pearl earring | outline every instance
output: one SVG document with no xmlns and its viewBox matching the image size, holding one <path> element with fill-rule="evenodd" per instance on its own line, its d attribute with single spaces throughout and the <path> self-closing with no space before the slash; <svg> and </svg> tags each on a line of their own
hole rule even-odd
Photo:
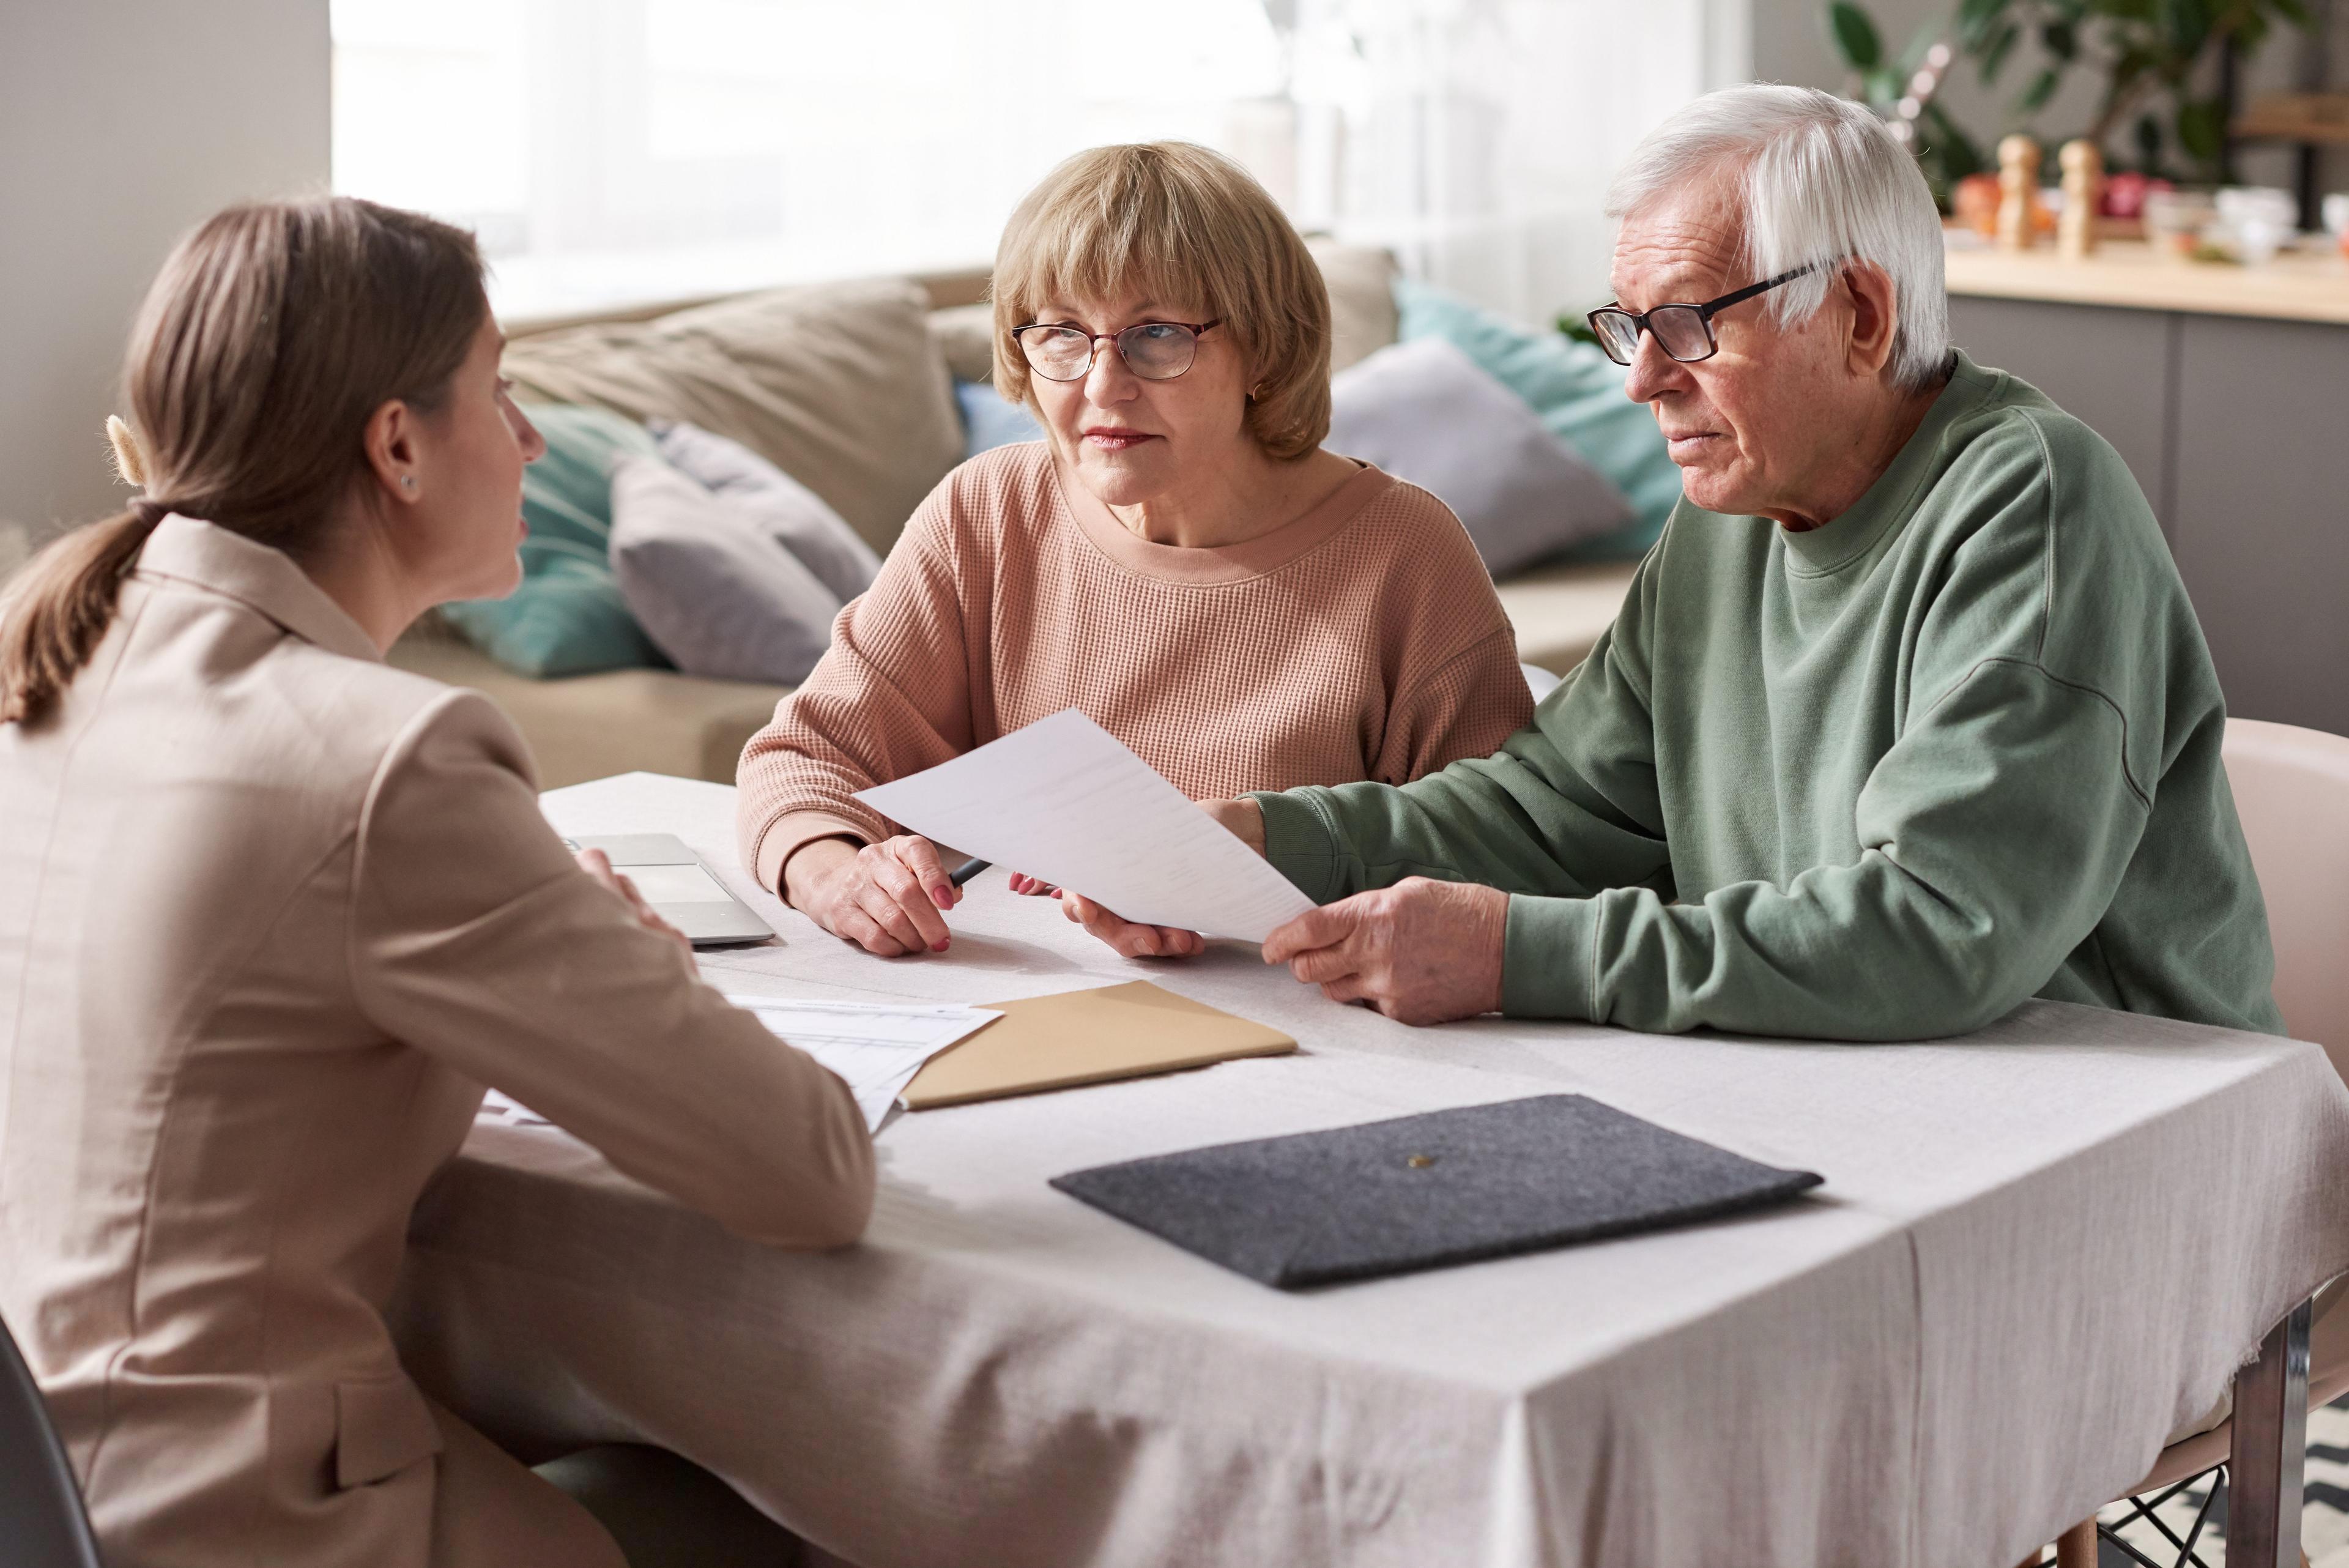
<svg viewBox="0 0 2349 1568">
<path fill-rule="evenodd" d="M 414 475 L 403 475 L 400 482 L 403 487 L 409 490 L 413 490 L 416 483 Z"/>
</svg>

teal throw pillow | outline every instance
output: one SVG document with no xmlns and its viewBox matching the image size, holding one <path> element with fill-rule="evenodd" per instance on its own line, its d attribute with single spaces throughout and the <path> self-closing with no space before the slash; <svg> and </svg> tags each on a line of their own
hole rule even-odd
<svg viewBox="0 0 2349 1568">
<path fill-rule="evenodd" d="M 1430 337 L 1446 338 L 1532 407 L 1546 428 L 1576 451 L 1630 499 L 1637 519 L 1621 530 L 1577 545 L 1550 558 L 1557 561 L 1588 563 L 1636 558 L 1652 545 L 1682 493 L 1680 475 L 1651 410 L 1623 394 L 1627 370 L 1614 364 L 1600 349 L 1557 334 L 1530 331 L 1442 291 L 1403 277 L 1394 281 L 1401 340 Z"/>
<path fill-rule="evenodd" d="M 547 404 L 523 409 L 548 443 L 546 454 L 524 471 L 523 512 L 530 533 L 520 547 L 524 577 L 514 593 L 502 599 L 461 601 L 443 607 L 443 614 L 469 640 L 508 668 L 538 679 L 578 675 L 610 670 L 669 665 L 631 615 L 609 561 L 613 467 L 623 456 L 659 457 L 653 436 L 643 426 L 615 413 L 593 408 Z"/>
<path fill-rule="evenodd" d="M 997 393 L 991 383 L 957 380 L 956 391 L 967 434 L 966 460 L 1001 445 L 1045 439 L 1044 431 L 1031 411 L 1024 405 L 1011 403 Z"/>
</svg>

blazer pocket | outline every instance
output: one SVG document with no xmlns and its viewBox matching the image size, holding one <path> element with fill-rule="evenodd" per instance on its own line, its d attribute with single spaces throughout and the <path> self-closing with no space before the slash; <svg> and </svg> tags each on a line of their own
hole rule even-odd
<svg viewBox="0 0 2349 1568">
<path fill-rule="evenodd" d="M 347 1489 L 375 1483 L 442 1451 L 445 1442 L 425 1400 L 404 1376 L 336 1383 L 336 1487 Z"/>
</svg>

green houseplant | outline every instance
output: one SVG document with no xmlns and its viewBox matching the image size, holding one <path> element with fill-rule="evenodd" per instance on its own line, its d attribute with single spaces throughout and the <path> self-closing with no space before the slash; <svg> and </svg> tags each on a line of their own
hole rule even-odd
<svg viewBox="0 0 2349 1568">
<path fill-rule="evenodd" d="M 1951 35 L 1985 84 L 1995 85 L 2024 39 L 2036 41 L 2039 67 L 2008 100 L 2006 130 L 2027 130 L 2075 71 L 2095 72 L 2099 79 L 2096 107 L 2087 125 L 2038 139 L 2052 151 L 2057 141 L 2081 136 L 2106 148 L 2115 165 L 2206 181 L 2217 178 L 2225 133 L 2225 105 L 2213 88 L 2213 61 L 2230 45 L 2244 54 L 2256 48 L 2279 23 L 2307 26 L 2304 0 L 1957 0 L 1946 23 L 1926 29 L 1902 65 L 1886 61 L 1877 25 L 1858 0 L 1831 0 L 1826 8 L 1828 32 L 1870 103 L 1896 102 L 1922 53 L 1935 39 Z M 1980 151 L 1936 104 L 1927 106 L 1920 155 L 1945 201 L 1947 183 L 1982 166 Z M 2111 139 L 2127 126 L 2134 159 L 2116 157 Z M 1946 139 L 1946 151 L 1928 154 L 1927 148 Z M 2184 163 L 2170 163 L 2173 148 Z"/>
</svg>

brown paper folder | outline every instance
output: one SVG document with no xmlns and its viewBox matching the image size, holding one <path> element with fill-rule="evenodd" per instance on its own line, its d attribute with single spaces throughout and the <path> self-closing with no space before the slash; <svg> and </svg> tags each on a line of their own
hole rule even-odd
<svg viewBox="0 0 2349 1568">
<path fill-rule="evenodd" d="M 1297 1048 L 1288 1035 L 1142 981 L 981 1005 L 1005 1016 L 926 1064 L 899 1097 L 911 1111 L 1198 1067 L 1238 1057 L 1286 1054 Z"/>
</svg>

